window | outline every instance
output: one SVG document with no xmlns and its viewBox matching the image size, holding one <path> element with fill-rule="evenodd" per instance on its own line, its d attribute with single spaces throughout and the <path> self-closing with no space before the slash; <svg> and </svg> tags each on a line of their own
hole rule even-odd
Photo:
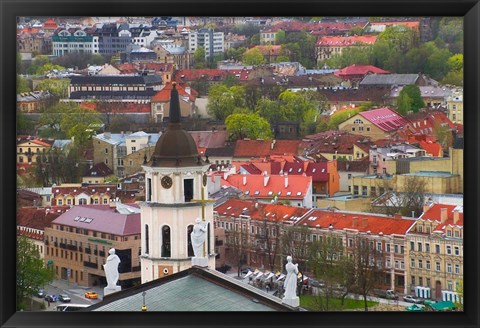
<svg viewBox="0 0 480 328">
<path fill-rule="evenodd" d="M 411 259 L 411 268 L 415 268 L 415 260 L 413 259 Z"/>
<path fill-rule="evenodd" d="M 411 284 L 414 285 L 415 285 L 415 276 L 411 276 Z"/>
<path fill-rule="evenodd" d="M 105 148 L 105 154 L 108 154 L 108 148 Z"/>
<path fill-rule="evenodd" d="M 412 240 L 410 243 L 410 247 L 411 251 L 412 251 L 416 250 L 414 248 L 414 243 Z"/>
<path fill-rule="evenodd" d="M 418 260 L 418 267 L 419 269 L 423 269 L 423 260 Z"/>
<path fill-rule="evenodd" d="M 367 186 L 362 186 L 362 194 L 363 196 L 367 196 Z"/>
<path fill-rule="evenodd" d="M 395 244 L 394 247 L 394 252 L 397 253 L 398 253 L 398 245 Z"/>
<path fill-rule="evenodd" d="M 454 248 L 454 252 L 455 256 L 459 256 L 459 247 L 457 246 L 455 247 Z"/>
<path fill-rule="evenodd" d="M 386 244 L 386 250 L 389 254 L 391 252 L 390 245 L 391 244 Z"/>
<path fill-rule="evenodd" d="M 427 243 L 425 245 L 425 250 L 428 254 L 430 251 L 430 245 L 431 244 Z"/>
<path fill-rule="evenodd" d="M 390 259 L 387 259 L 386 262 L 386 268 L 390 268 L 391 267 L 391 263 Z M 396 262 L 398 262 L 397 260 Z"/>
<path fill-rule="evenodd" d="M 441 262 L 436 262 L 436 271 L 439 272 L 441 268 L 440 263 Z"/>
<path fill-rule="evenodd" d="M 381 242 L 377 242 L 377 251 L 382 251 L 382 246 Z"/>
<path fill-rule="evenodd" d="M 451 263 L 447 263 L 447 273 L 452 273 L 452 264 Z"/>
<path fill-rule="evenodd" d="M 440 254 L 440 245 L 436 244 L 435 247 L 435 252 L 436 254 Z"/>
<path fill-rule="evenodd" d="M 460 274 L 460 268 L 459 264 L 455 264 L 455 274 Z"/>
<path fill-rule="evenodd" d="M 420 242 L 418 242 L 418 251 L 421 252 L 422 250 L 422 243 Z"/>
<path fill-rule="evenodd" d="M 60 199 L 57 201 L 57 205 L 63 205 L 63 203 L 62 199 Z"/>
<path fill-rule="evenodd" d="M 449 245 L 446 246 L 446 251 L 447 255 L 451 255 L 452 253 L 451 246 Z"/>
<path fill-rule="evenodd" d="M 403 269 L 404 271 L 405 267 L 405 262 L 403 261 L 401 261 L 401 269 Z"/>
<path fill-rule="evenodd" d="M 431 269 L 431 264 L 429 260 L 427 260 L 426 263 L 426 269 L 429 270 Z"/>
<path fill-rule="evenodd" d="M 359 193 L 359 189 L 358 185 L 354 185 L 353 195 L 354 193 L 354 195 L 358 195 Z"/>
</svg>

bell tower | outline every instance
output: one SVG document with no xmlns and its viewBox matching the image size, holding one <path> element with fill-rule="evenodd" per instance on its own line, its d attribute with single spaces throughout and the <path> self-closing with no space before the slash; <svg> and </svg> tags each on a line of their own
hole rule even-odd
<svg viewBox="0 0 480 328">
<path fill-rule="evenodd" d="M 170 122 L 166 130 L 157 141 L 153 155 L 149 162 L 145 161 L 142 167 L 145 172 L 145 201 L 141 205 L 141 279 L 143 283 L 184 270 L 192 266 L 190 258 L 194 257 L 190 236 L 196 217 L 206 221 L 208 229 L 205 244 L 205 251 L 209 268 L 215 269 L 215 263 L 213 225 L 213 203 L 205 201 L 203 189 L 206 183 L 205 174 L 210 165 L 199 156 L 195 142 L 189 133 L 182 129 L 180 121 L 180 113 L 179 98 L 175 82 L 173 86 L 170 98 Z"/>
</svg>

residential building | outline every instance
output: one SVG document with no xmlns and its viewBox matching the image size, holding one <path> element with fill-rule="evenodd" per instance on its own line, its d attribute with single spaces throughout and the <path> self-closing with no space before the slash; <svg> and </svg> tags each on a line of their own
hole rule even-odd
<svg viewBox="0 0 480 328">
<path fill-rule="evenodd" d="M 51 202 L 53 206 L 63 206 L 68 205 L 68 206 L 93 204 L 97 205 L 100 204 L 107 205 L 116 199 L 116 184 L 77 184 L 73 183 L 71 184 L 62 184 L 58 186 L 52 186 Z"/>
<path fill-rule="evenodd" d="M 54 103 L 54 98 L 49 91 L 34 91 L 32 92 L 28 92 L 17 94 L 17 110 L 21 112 L 28 113 L 37 113 L 41 112 Z"/>
<path fill-rule="evenodd" d="M 129 44 L 124 51 L 120 53 L 120 58 L 122 63 L 129 62 L 127 63 L 138 62 L 148 62 L 157 60 L 157 56 L 156 52 L 150 49 L 134 44 Z"/>
<path fill-rule="evenodd" d="M 181 117 L 185 118 L 190 117 L 195 113 L 196 109 L 195 103 L 198 93 L 198 92 L 188 86 L 183 86 L 174 82 L 170 83 L 166 83 L 166 85 L 151 98 L 151 107 L 152 105 L 151 114 L 152 119 L 154 122 L 161 123 L 170 118 L 170 94 L 174 84 L 179 94 Z"/>
<path fill-rule="evenodd" d="M 223 55 L 224 49 L 224 38 L 225 40 L 224 32 L 216 32 L 212 29 L 200 29 L 197 31 L 193 31 L 189 33 L 189 47 L 188 49 L 190 53 L 194 53 L 199 47 L 205 49 L 205 58 L 207 61 L 212 58 L 216 55 Z"/>
<path fill-rule="evenodd" d="M 368 74 L 360 81 L 359 86 L 361 88 L 386 88 L 390 91 L 394 87 L 409 85 L 425 86 L 426 85 L 438 85 L 438 82 L 433 80 L 429 78 L 424 75 L 418 74 Z"/>
<path fill-rule="evenodd" d="M 342 78 L 351 82 L 353 87 L 358 87 L 359 82 L 368 74 L 390 74 L 390 72 L 371 65 L 359 65 L 353 64 L 353 65 L 345 67 L 333 73 L 334 75 Z"/>
<path fill-rule="evenodd" d="M 447 97 L 446 101 L 447 105 L 448 117 L 453 123 L 464 124 L 463 105 L 463 95 L 453 95 L 448 97 Z"/>
<path fill-rule="evenodd" d="M 52 267 L 56 279 L 66 280 L 70 283 L 86 287 L 106 283 L 105 274 L 102 266 L 106 261 L 109 249 L 114 248 L 116 255 L 120 257 L 119 274 L 120 285 L 131 286 L 140 281 L 140 211 L 138 207 L 119 203 L 113 203 L 108 205 L 84 205 L 74 206 L 51 222 L 51 227 L 45 228 L 45 261 Z"/>
<path fill-rule="evenodd" d="M 99 37 L 97 36 L 88 35 L 84 30 L 80 29 L 62 29 L 52 36 L 52 54 L 58 57 L 63 56 L 69 53 L 83 53 L 98 54 L 100 53 L 99 46 Z"/>
<path fill-rule="evenodd" d="M 156 43 L 151 49 L 156 53 L 158 61 L 165 63 L 174 64 L 177 70 L 190 69 L 191 56 L 186 47 L 175 44 L 173 43 Z"/>
<path fill-rule="evenodd" d="M 464 221 L 463 206 L 440 204 L 426 204 L 423 213 L 406 234 L 408 248 L 406 266 L 408 293 L 413 293 L 420 287 L 427 292 L 422 297 L 440 301 L 464 302 L 457 291 L 457 285 L 463 281 L 464 268 L 463 263 L 463 231 Z"/>
<path fill-rule="evenodd" d="M 16 146 L 17 150 L 16 160 L 17 164 L 36 164 L 38 161 L 40 155 L 44 155 L 50 150 L 52 146 L 53 140 L 45 140 L 41 138 L 39 139 L 27 138 L 29 139 L 22 139 L 18 141 Z"/>
<path fill-rule="evenodd" d="M 342 194 L 346 194 L 351 195 L 352 192 L 351 187 L 352 189 L 351 181 L 353 177 L 357 176 L 361 176 L 365 175 L 368 171 L 369 167 L 369 160 L 366 156 L 359 160 L 337 160 L 337 168 L 339 175 L 339 188 L 338 195 Z"/>
<path fill-rule="evenodd" d="M 247 160 L 254 158 L 263 158 L 268 156 L 277 155 L 297 155 L 299 150 L 300 140 L 256 140 L 245 139 L 241 140 L 237 140 L 235 144 L 234 159 L 238 161 Z"/>
<path fill-rule="evenodd" d="M 307 136 L 304 137 L 300 146 L 303 150 L 303 156 L 317 160 L 345 160 L 349 161 L 356 160 L 361 160 L 368 157 L 370 145 L 372 144 L 370 138 L 362 135 L 355 135 L 348 132 L 332 130 Z"/>
<path fill-rule="evenodd" d="M 368 212 L 370 209 L 371 198 L 363 196 L 355 195 L 341 195 L 332 197 L 317 199 L 316 206 L 318 208 L 323 208 L 327 209 L 332 208 L 336 210 L 345 211 Z"/>
<path fill-rule="evenodd" d="M 446 107 L 447 105 L 447 99 L 451 96 L 452 92 L 451 89 L 444 86 L 437 86 L 427 85 L 425 86 L 419 86 L 420 92 L 421 97 L 425 104 L 425 107 L 435 108 Z M 404 87 L 405 86 L 400 86 L 392 88 L 389 98 L 391 105 L 396 105 L 399 96 Z"/>
<path fill-rule="evenodd" d="M 377 42 L 377 36 L 373 35 L 367 35 L 363 36 L 350 36 L 346 37 L 342 36 L 327 36 L 319 37 L 316 46 L 316 50 L 317 64 L 332 57 L 336 55 L 341 55 L 343 50 L 344 49 L 353 47 L 358 49 L 359 48 L 371 46 Z"/>
<path fill-rule="evenodd" d="M 380 105 L 385 104 L 390 91 L 382 88 L 371 88 L 367 89 L 349 88 L 345 88 L 345 84 L 350 82 L 337 77 L 339 79 L 343 81 L 335 86 L 327 86 L 319 89 L 318 93 L 326 97 L 326 107 L 329 111 L 324 113 L 331 115 L 339 111 L 346 109 L 353 109 L 363 104 L 367 104 L 375 103 Z"/>
<path fill-rule="evenodd" d="M 40 33 L 23 33 L 17 34 L 17 51 L 20 53 L 32 53 L 38 55 L 52 55 L 52 40 L 50 34 L 43 33 L 39 32 Z"/>
<path fill-rule="evenodd" d="M 418 32 L 420 31 L 420 21 L 380 21 L 378 22 L 368 22 L 366 26 L 365 25 L 365 30 L 371 33 L 379 33 L 384 32 L 387 27 L 401 27 L 409 29 L 413 29 Z"/>
<path fill-rule="evenodd" d="M 105 182 L 105 178 L 109 176 L 113 175 L 113 171 L 104 163 L 102 162 L 91 166 L 92 167 L 88 168 L 82 177 L 82 183 L 95 184 L 104 184 Z"/>
<path fill-rule="evenodd" d="M 409 123 L 409 120 L 405 118 L 390 108 L 384 107 L 386 108 L 379 108 L 361 112 L 354 116 L 339 124 L 338 128 L 341 130 L 346 131 L 352 134 L 360 135 L 372 138 L 372 140 L 376 140 L 388 137 L 392 133 Z"/>
<path fill-rule="evenodd" d="M 51 206 L 52 188 L 50 187 L 39 187 L 35 188 L 25 188 L 17 189 L 17 195 L 19 202 L 18 208 L 24 207 L 23 202 L 22 204 L 22 199 L 26 199 L 25 198 L 22 193 L 27 192 L 27 202 L 24 206 L 34 206 L 47 207 Z"/>
<path fill-rule="evenodd" d="M 91 34 L 94 35 L 98 38 L 98 52 L 105 55 L 116 54 L 123 52 L 127 49 L 127 46 L 133 43 L 133 39 L 132 34 L 129 29 L 128 24 L 106 23 L 95 29 Z"/>
<path fill-rule="evenodd" d="M 29 241 L 33 243 L 41 259 L 44 259 L 46 250 L 44 241 L 45 239 L 45 228 L 51 227 L 51 222 L 63 213 L 64 213 L 70 208 L 65 206 L 45 207 L 34 206 L 32 207 L 22 207 L 24 206 L 18 208 L 16 217 L 17 227 L 17 236 L 25 236 Z"/>
<path fill-rule="evenodd" d="M 397 172 L 387 171 L 386 161 L 395 160 L 401 158 L 424 157 L 427 155 L 425 150 L 419 148 L 409 144 L 403 143 L 395 143 L 383 147 L 379 147 L 372 145 L 369 152 L 369 160 L 370 162 L 369 173 L 373 174 L 380 173 L 387 173 L 392 174 Z"/>
</svg>

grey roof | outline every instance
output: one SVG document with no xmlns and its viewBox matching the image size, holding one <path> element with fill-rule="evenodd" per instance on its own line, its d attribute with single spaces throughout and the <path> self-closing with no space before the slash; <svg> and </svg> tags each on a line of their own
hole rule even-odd
<svg viewBox="0 0 480 328">
<path fill-rule="evenodd" d="M 69 210 L 52 222 L 56 224 L 66 225 L 72 227 L 80 228 L 122 236 L 127 235 L 140 234 L 141 229 L 140 214 L 135 211 L 131 214 L 124 214 L 116 212 L 114 208 L 105 208 L 104 206 L 88 205 L 83 205 L 79 206 L 74 206 Z"/>
<path fill-rule="evenodd" d="M 445 98 L 452 95 L 452 90 L 444 86 L 443 87 L 437 86 L 419 86 L 420 92 L 422 97 L 429 98 L 427 97 L 436 98 Z M 404 86 L 400 86 L 400 87 L 392 89 L 390 96 L 391 98 L 395 98 L 399 96 L 400 93 Z"/>
<path fill-rule="evenodd" d="M 52 193 L 52 187 L 44 187 L 42 188 L 22 188 L 22 190 L 26 190 L 32 192 L 33 192 L 40 195 L 49 195 L 49 197 Z"/>
<path fill-rule="evenodd" d="M 63 150 L 64 148 L 72 143 L 72 140 L 68 139 L 64 140 L 55 140 L 52 146 L 52 148 L 58 148 Z"/>
<path fill-rule="evenodd" d="M 161 76 L 156 75 L 140 76 L 120 75 L 104 76 L 100 76 L 75 76 L 71 78 L 71 85 L 92 84 L 104 84 L 106 85 L 115 84 L 161 84 L 162 80 Z"/>
<path fill-rule="evenodd" d="M 415 84 L 419 77 L 419 74 L 372 74 L 364 76 L 364 78 L 360 83 L 360 85 L 404 85 Z"/>
<path fill-rule="evenodd" d="M 231 198 L 238 197 L 243 195 L 243 192 L 237 188 L 236 188 L 232 186 L 228 186 L 230 187 L 223 188 L 213 193 L 209 194 L 209 198 L 216 201 L 215 202 L 214 207 L 218 206 L 222 204 Z"/>
<path fill-rule="evenodd" d="M 118 145 L 123 142 L 125 141 L 125 136 L 122 134 L 103 133 L 101 134 L 100 134 L 93 136 L 93 138 L 98 139 L 105 142 L 109 143 L 113 145 Z"/>
<path fill-rule="evenodd" d="M 145 303 L 149 311 L 293 311 L 294 309 L 281 303 L 281 300 L 254 287 L 236 280 L 217 271 L 206 268 L 193 267 L 186 270 L 122 291 L 109 295 L 100 302 L 82 311 L 140 311 L 143 304 L 142 292 L 146 292 Z"/>
</svg>

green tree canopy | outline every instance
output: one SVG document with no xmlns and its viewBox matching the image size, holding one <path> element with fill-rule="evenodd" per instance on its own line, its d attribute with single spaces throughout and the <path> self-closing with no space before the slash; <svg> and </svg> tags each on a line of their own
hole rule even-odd
<svg viewBox="0 0 480 328">
<path fill-rule="evenodd" d="M 53 280 L 53 269 L 46 267 L 46 266 L 35 245 L 24 236 L 19 236 L 17 239 L 16 286 L 16 310 L 25 309 L 24 299 L 30 296 L 37 292 L 47 284 Z"/>
<path fill-rule="evenodd" d="M 408 85 L 403 87 L 399 95 L 399 99 L 397 103 L 398 109 L 401 114 L 405 115 L 409 111 L 418 112 L 422 108 L 426 106 L 421 96 L 420 88 L 415 85 Z M 410 105 L 410 107 L 407 106 Z"/>
<path fill-rule="evenodd" d="M 338 129 L 338 125 L 350 118 L 356 115 L 360 112 L 360 109 L 356 108 L 352 109 L 344 110 L 336 112 L 332 115 L 330 117 L 328 124 L 329 129 Z"/>
<path fill-rule="evenodd" d="M 245 51 L 245 52 L 242 57 L 242 62 L 246 65 L 258 65 L 263 64 L 266 62 L 264 57 L 263 55 L 258 48 L 252 48 Z"/>
<path fill-rule="evenodd" d="M 194 68 L 197 69 L 201 69 L 206 68 L 206 59 L 205 54 L 206 56 L 205 50 L 203 47 L 199 47 L 195 50 L 194 55 Z"/>
<path fill-rule="evenodd" d="M 231 134 L 232 139 L 236 140 L 245 138 L 256 139 L 272 139 L 272 134 L 270 125 L 267 120 L 261 117 L 255 113 L 236 113 L 228 116 L 225 121 L 225 124 L 227 128 L 227 132 Z"/>
<path fill-rule="evenodd" d="M 208 94 L 208 99 L 207 110 L 210 115 L 214 117 L 218 120 L 225 120 L 226 117 L 236 112 L 243 111 L 247 106 L 245 100 L 245 88 L 242 86 L 233 86 L 229 87 L 223 83 L 214 85 L 209 89 Z"/>
<path fill-rule="evenodd" d="M 68 96 L 68 90 L 70 83 L 68 79 L 44 79 L 37 84 L 35 90 L 39 90 L 48 91 L 55 97 L 58 99 L 67 98 Z"/>
<path fill-rule="evenodd" d="M 28 80 L 24 78 L 19 75 L 17 75 L 16 84 L 16 90 L 17 94 L 28 92 L 32 91 L 29 85 L 29 84 Z"/>
</svg>

